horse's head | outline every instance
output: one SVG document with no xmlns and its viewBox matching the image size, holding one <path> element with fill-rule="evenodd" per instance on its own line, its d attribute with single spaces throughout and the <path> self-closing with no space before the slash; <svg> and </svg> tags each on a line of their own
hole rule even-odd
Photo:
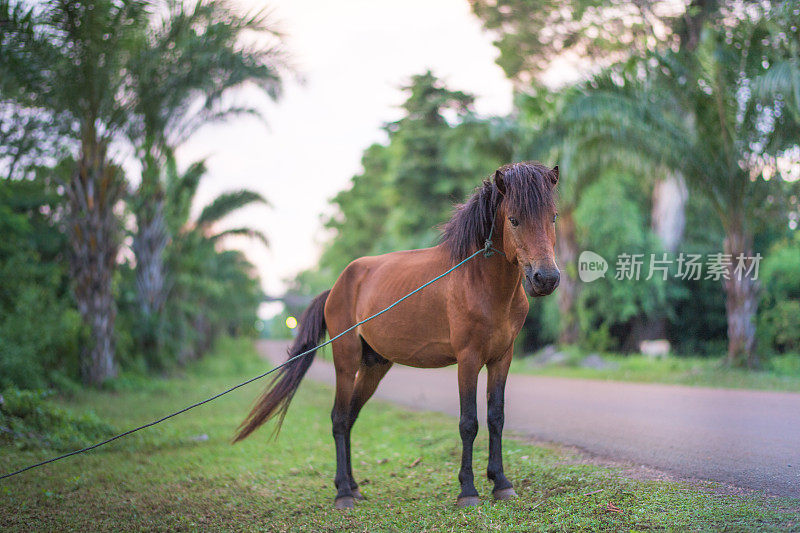
<svg viewBox="0 0 800 533">
<path fill-rule="evenodd" d="M 523 287 L 529 296 L 544 296 L 552 293 L 560 283 L 560 273 L 555 261 L 555 221 L 557 216 L 554 191 L 559 178 L 558 167 L 552 169 L 538 163 L 524 162 L 504 166 L 496 171 L 494 180 L 497 188 L 502 195 L 499 211 L 503 226 L 503 250 L 508 260 L 518 265 L 523 274 Z"/>
</svg>

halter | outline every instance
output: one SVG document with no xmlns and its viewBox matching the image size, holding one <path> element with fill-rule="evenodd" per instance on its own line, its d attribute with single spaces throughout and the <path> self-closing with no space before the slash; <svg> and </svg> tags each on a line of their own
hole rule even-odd
<svg viewBox="0 0 800 533">
<path fill-rule="evenodd" d="M 505 253 L 493 247 L 492 237 L 495 227 L 497 211 L 493 217 L 489 235 L 484 244 L 483 253 L 484 257 L 488 258 L 492 256 L 497 253 L 505 257 Z"/>
</svg>

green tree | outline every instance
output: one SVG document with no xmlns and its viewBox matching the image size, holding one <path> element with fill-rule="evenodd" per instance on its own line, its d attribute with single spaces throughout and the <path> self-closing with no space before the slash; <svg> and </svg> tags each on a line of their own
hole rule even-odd
<svg viewBox="0 0 800 533">
<path fill-rule="evenodd" d="M 276 99 L 281 87 L 280 69 L 285 65 L 278 35 L 271 31 L 264 15 L 240 16 L 220 1 L 199 1 L 191 7 L 175 0 L 156 3 L 144 0 L 90 0 L 32 3 L 22 0 L 0 0 L 0 104 L 0 162 L 10 174 L 19 177 L 32 162 L 50 164 L 61 162 L 62 189 L 67 200 L 63 223 L 69 238 L 76 302 L 85 323 L 91 328 L 91 339 L 83 359 L 84 380 L 95 385 L 116 374 L 114 335 L 116 308 L 112 286 L 122 231 L 116 208 L 125 197 L 126 183 L 122 172 L 109 155 L 110 146 L 128 137 L 143 168 L 138 192 L 128 199 L 138 221 L 133 247 L 137 257 L 139 303 L 145 317 L 162 306 L 167 288 L 162 256 L 170 235 L 165 232 L 163 174 L 169 152 L 202 124 L 241 113 L 253 113 L 253 109 L 228 105 L 228 91 L 248 82 Z M 254 34 L 260 44 L 251 44 Z"/>
<path fill-rule="evenodd" d="M 98 385 L 117 372 L 114 354 L 114 326 L 116 307 L 112 290 L 112 281 L 119 245 L 119 224 L 114 209 L 124 190 L 124 178 L 120 169 L 111 163 L 108 151 L 110 143 L 124 127 L 130 112 L 130 78 L 125 69 L 135 42 L 141 38 L 147 21 L 146 2 L 133 0 L 122 2 L 103 0 L 54 1 L 42 4 L 4 0 L 0 4 L 0 19 L 3 29 L 0 39 L 0 100 L 31 113 L 58 117 L 67 124 L 74 147 L 75 158 L 61 184 L 68 204 L 64 221 L 70 245 L 73 283 L 77 305 L 84 322 L 90 328 L 92 341 L 85 351 L 82 361 L 84 382 Z M 58 136 L 63 131 L 57 130 L 51 133 Z"/>
<path fill-rule="evenodd" d="M 235 106 L 228 103 L 230 92 L 245 85 L 255 86 L 274 99 L 279 98 L 286 61 L 280 45 L 280 38 L 263 12 L 250 16 L 243 16 L 231 9 L 226 2 L 201 0 L 190 6 L 179 0 L 167 0 L 163 12 L 152 19 L 146 36 L 128 66 L 132 79 L 133 117 L 126 132 L 135 149 L 142 168 L 140 185 L 129 201 L 136 218 L 133 248 L 136 258 L 137 294 L 143 320 L 154 324 L 143 349 L 158 349 L 160 314 L 167 297 L 168 284 L 163 255 L 170 238 L 164 218 L 165 205 L 164 174 L 170 153 L 202 125 L 245 113 L 259 116 L 256 108 Z M 244 44 L 254 42 L 253 36 L 268 44 Z"/>
<path fill-rule="evenodd" d="M 577 307 L 580 286 L 577 277 L 577 265 L 579 245 L 574 213 L 584 188 L 595 181 L 599 174 L 596 167 L 590 168 L 580 165 L 583 159 L 576 156 L 574 144 L 559 134 L 558 130 L 551 128 L 561 114 L 563 107 L 569 103 L 574 89 L 552 91 L 543 86 L 537 86 L 526 93 L 518 95 L 515 102 L 520 140 L 514 153 L 513 160 L 532 159 L 558 163 L 561 175 L 565 177 L 559 182 L 558 203 L 559 217 L 556 224 L 556 257 L 562 274 L 557 295 L 559 311 L 559 332 L 558 341 L 562 344 L 574 344 L 580 339 L 580 326 Z"/>
<path fill-rule="evenodd" d="M 481 20 L 485 28 L 497 36 L 495 44 L 501 52 L 497 62 L 522 91 L 527 91 L 554 66 L 567 66 L 581 70 L 608 66 L 632 55 L 642 57 L 665 46 L 685 45 L 692 49 L 698 40 L 702 22 L 714 14 L 724 2 L 713 0 L 681 0 L 677 2 L 665 0 L 642 0 L 633 2 L 622 0 L 469 0 L 473 11 Z"/>
<path fill-rule="evenodd" d="M 674 250 L 681 236 L 684 197 L 667 194 L 685 189 L 681 175 L 648 165 L 644 160 L 628 157 L 623 160 L 601 148 L 591 158 L 587 157 L 585 145 L 578 153 L 573 143 L 557 135 L 558 116 L 575 91 L 575 86 L 552 90 L 542 84 L 549 70 L 568 64 L 576 70 L 593 70 L 616 63 L 615 70 L 605 72 L 602 76 L 635 76 L 648 66 L 644 60 L 650 52 L 669 46 L 680 46 L 690 50 L 696 45 L 702 21 L 717 13 L 720 3 L 714 0 L 696 0 L 678 3 L 661 1 L 625 2 L 614 0 L 571 0 L 567 2 L 554 2 L 550 0 L 470 0 L 473 10 L 483 22 L 485 28 L 497 35 L 496 45 L 500 51 L 498 62 L 521 94 L 516 98 L 521 142 L 515 153 L 515 159 L 537 159 L 558 162 L 564 178 L 560 186 L 560 220 L 557 226 L 557 256 L 564 272 L 558 294 L 561 323 L 560 342 L 566 344 L 577 342 L 580 332 L 576 306 L 580 290 L 576 275 L 577 251 L 576 226 L 573 213 L 583 189 L 597 179 L 599 166 L 615 165 L 622 170 L 634 170 L 652 186 L 653 229 L 663 238 L 665 249 Z"/>
<path fill-rule="evenodd" d="M 409 95 L 402 107 L 406 114 L 398 121 L 387 125 L 391 145 L 397 150 L 391 173 L 392 187 L 388 205 L 400 205 L 403 209 L 392 209 L 387 220 L 387 233 L 392 242 L 399 244 L 401 248 L 419 247 L 432 244 L 436 237 L 435 226 L 445 220 L 451 203 L 462 199 L 466 181 L 457 169 L 445 165 L 448 137 L 451 127 L 465 119 L 474 100 L 472 96 L 462 92 L 449 90 L 429 70 L 425 74 L 413 76 L 410 85 L 403 88 Z M 444 116 L 449 110 L 455 115 L 452 126 Z"/>
<path fill-rule="evenodd" d="M 65 255 L 68 250 L 64 236 L 45 213 L 60 210 L 60 199 L 46 179 L 18 180 L 0 179 L 0 258 L 0 374 L 0 388 L 15 387 L 46 389 L 53 385 L 62 385 L 79 378 L 79 347 L 82 337 L 81 321 L 70 295 Z"/>
<path fill-rule="evenodd" d="M 172 243 L 166 250 L 165 257 L 171 276 L 172 289 L 166 302 L 166 324 L 168 348 L 180 364 L 201 357 L 211 346 L 220 333 L 226 332 L 232 334 L 253 333 L 257 309 L 263 298 L 255 270 L 240 251 L 221 249 L 224 240 L 233 236 L 245 236 L 267 244 L 267 238 L 260 232 L 247 226 L 221 230 L 217 226 L 225 217 L 246 206 L 268 203 L 260 194 L 245 189 L 221 194 L 205 207 L 195 220 L 190 217 L 190 211 L 198 186 L 207 171 L 203 162 L 194 163 L 183 173 L 178 172 L 173 159 L 169 158 L 167 163 L 165 217 L 168 229 L 173 237 Z M 157 360 L 148 361 L 153 366 L 163 366 L 162 354 L 144 354 Z"/>
<path fill-rule="evenodd" d="M 773 99 L 779 94 L 785 105 L 784 110 L 791 115 L 791 123 L 800 123 L 800 42 L 798 38 L 797 22 L 800 15 L 800 4 L 797 0 L 781 1 L 770 10 L 769 16 L 762 21 L 764 34 L 775 44 L 780 43 L 783 52 L 769 58 L 769 69 L 754 78 L 752 86 L 753 90 L 758 97 L 768 99 Z"/>
<path fill-rule="evenodd" d="M 446 220 L 453 203 L 462 199 L 468 190 L 477 184 L 477 176 L 488 174 L 511 152 L 506 123 L 502 121 L 477 119 L 469 110 L 473 97 L 462 92 L 449 90 L 430 71 L 413 77 L 410 85 L 403 88 L 409 96 L 403 106 L 405 113 L 401 119 L 386 126 L 390 142 L 370 146 L 362 156 L 362 172 L 352 178 L 351 187 L 337 194 L 332 200 L 336 213 L 324 220 L 324 226 L 336 233 L 325 246 L 316 273 L 306 272 L 299 276 L 292 290 L 305 293 L 321 286 L 329 286 L 348 263 L 357 257 L 400 249 L 428 246 L 434 243 L 437 235 L 435 227 Z"/>
<path fill-rule="evenodd" d="M 764 73 L 774 59 L 787 58 L 792 49 L 786 42 L 797 40 L 797 31 L 775 35 L 769 32 L 770 11 L 756 7 L 731 24 L 730 18 L 706 24 L 695 51 L 684 50 L 653 56 L 658 65 L 637 89 L 590 91 L 574 101 L 563 118 L 571 126 L 574 137 L 584 143 L 601 143 L 621 151 L 637 154 L 684 175 L 693 192 L 706 198 L 719 218 L 725 234 L 723 248 L 732 261 L 728 280 L 724 281 L 728 327 L 728 362 L 733 365 L 757 366 L 754 317 L 758 303 L 756 282 L 750 277 L 736 275 L 733 268 L 741 258 L 746 268 L 752 265 L 754 234 L 767 211 L 769 193 L 777 185 L 763 178 L 764 162 L 795 144 L 797 136 L 787 135 L 797 127 L 786 113 L 782 113 L 784 96 L 774 93 L 768 98 L 754 95 L 749 84 Z"/>
<path fill-rule="evenodd" d="M 386 221 L 391 211 L 389 199 L 392 157 L 390 148 L 379 144 L 375 144 L 366 149 L 362 157 L 362 172 L 351 179 L 351 187 L 338 193 L 331 201 L 337 207 L 337 213 L 325 221 L 325 228 L 335 231 L 335 237 L 325 246 L 320 262 L 321 267 L 326 271 L 324 285 L 328 287 L 349 262 L 360 256 L 380 252 L 378 244 L 386 233 Z"/>
<path fill-rule="evenodd" d="M 404 89 L 408 96 L 403 106 L 404 116 L 396 122 L 387 125 L 389 143 L 371 145 L 362 155 L 362 171 L 351 179 L 351 187 L 339 193 L 331 200 L 336 212 L 322 222 L 334 235 L 325 245 L 317 268 L 300 273 L 293 281 L 289 292 L 309 295 L 330 287 L 347 264 L 357 257 L 435 244 L 438 234 L 436 227 L 447 220 L 454 204 L 464 199 L 483 177 L 511 159 L 516 138 L 514 121 L 506 118 L 480 118 L 470 111 L 472 96 L 448 88 L 430 72 L 412 77 L 412 83 Z"/>
<path fill-rule="evenodd" d="M 647 280 L 647 258 L 658 249 L 658 243 L 647 222 L 646 211 L 640 198 L 636 198 L 637 187 L 632 184 L 632 176 L 621 174 L 616 169 L 601 171 L 599 177 L 583 191 L 573 213 L 578 241 L 584 248 L 598 253 L 609 261 L 609 270 L 605 277 L 584 285 L 577 298 L 575 313 L 580 326 L 582 341 L 588 348 L 604 350 L 613 349 L 638 350 L 638 329 L 650 318 L 661 316 L 667 302 L 666 282 L 658 274 Z M 636 281 L 615 278 L 616 258 L 641 253 L 643 263 L 640 275 Z"/>
</svg>

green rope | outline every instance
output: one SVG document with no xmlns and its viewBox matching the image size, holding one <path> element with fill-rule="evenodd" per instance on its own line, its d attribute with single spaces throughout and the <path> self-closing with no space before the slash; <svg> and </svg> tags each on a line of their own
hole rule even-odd
<svg viewBox="0 0 800 533">
<path fill-rule="evenodd" d="M 385 313 L 406 299 L 449 274 L 481 253 L 487 258 L 497 253 L 505 255 L 502 251 L 493 248 L 491 238 L 494 228 L 493 224 L 488 238 L 485 242 L 484 248 L 478 250 L 451 268 L 420 286 L 380 311 L 357 323 L 321 344 L 311 349 L 296 355 L 268 371 L 229 388 L 224 391 L 204 400 L 195 403 L 175 412 L 154 421 L 119 434 L 99 443 L 46 460 L 0 476 L 0 480 L 12 477 L 32 469 L 75 455 L 84 453 L 141 430 L 155 425 L 185 412 L 196 407 L 203 405 L 246 385 L 263 378 L 292 362 L 313 352 L 327 345 L 361 325 Z"/>
<path fill-rule="evenodd" d="M 492 239 L 493 233 L 495 227 L 495 223 L 493 220 L 489 235 L 484 244 L 483 253 L 484 257 L 490 257 L 496 253 L 497 253 L 505 257 L 505 253 L 493 247 Z"/>
</svg>

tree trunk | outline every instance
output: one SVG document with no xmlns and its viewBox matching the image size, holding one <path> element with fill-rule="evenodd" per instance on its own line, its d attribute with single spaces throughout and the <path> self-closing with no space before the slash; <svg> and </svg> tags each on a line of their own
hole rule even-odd
<svg viewBox="0 0 800 533">
<path fill-rule="evenodd" d="M 136 277 L 137 299 L 141 313 L 140 319 L 142 335 L 137 336 L 138 347 L 143 353 L 151 355 L 151 360 L 161 364 L 164 339 L 164 318 L 162 314 L 167 298 L 166 270 L 164 260 L 164 252 L 168 242 L 168 232 L 164 213 L 165 201 L 161 174 L 164 165 L 159 164 L 159 159 L 151 143 L 142 160 L 142 178 L 135 197 L 130 202 L 136 217 L 137 227 L 132 246 L 136 260 Z"/>
<path fill-rule="evenodd" d="M 67 222 L 67 232 L 71 249 L 71 268 L 77 305 L 83 321 L 89 327 L 92 342 L 81 350 L 81 369 L 84 383 L 97 386 L 116 374 L 114 331 L 116 306 L 112 290 L 112 280 L 119 243 L 119 222 L 113 210 L 121 195 L 121 181 L 117 169 L 107 164 L 105 144 L 92 136 L 84 136 L 81 148 L 81 158 L 69 182 L 64 185 L 69 211 Z"/>
<path fill-rule="evenodd" d="M 167 297 L 167 286 L 163 253 L 167 245 L 168 238 L 164 215 L 164 202 L 162 197 L 148 199 L 141 198 L 142 208 L 137 214 L 137 231 L 133 241 L 133 249 L 136 259 L 137 296 L 142 313 L 147 317 L 161 312 Z"/>
<path fill-rule="evenodd" d="M 685 227 L 685 210 L 688 197 L 688 191 L 682 175 L 678 173 L 671 173 L 666 178 L 656 181 L 653 187 L 652 194 L 651 229 L 659 239 L 664 252 L 675 253 L 682 240 Z M 623 351 L 630 352 L 639 352 L 641 341 L 648 340 L 663 339 L 667 336 L 668 322 L 665 314 L 651 316 L 640 315 L 634 319 L 629 333 L 623 342 Z"/>
<path fill-rule="evenodd" d="M 758 285 L 752 274 L 747 274 L 749 268 L 753 266 L 752 237 L 740 228 L 728 228 L 724 245 L 725 253 L 730 254 L 731 264 L 728 270 L 728 279 L 724 280 L 724 286 L 726 294 L 726 309 L 728 329 L 728 352 L 727 361 L 730 366 L 746 366 L 750 368 L 756 368 L 760 365 L 756 351 L 755 328 L 754 320 L 758 303 Z M 744 272 L 736 270 L 740 255 L 744 260 Z"/>
<path fill-rule="evenodd" d="M 558 262 L 561 268 L 561 280 L 557 292 L 561 323 L 561 329 L 559 337 L 559 344 L 573 344 L 578 341 L 580 330 L 576 310 L 576 305 L 579 289 L 577 278 L 577 263 L 578 247 L 575 232 L 575 225 L 571 210 L 565 210 L 559 216 L 556 226 L 557 231 L 556 248 Z"/>
<path fill-rule="evenodd" d="M 683 178 L 680 174 L 674 174 L 664 179 L 657 181 L 654 185 L 652 196 L 651 226 L 654 232 L 659 238 L 666 252 L 674 253 L 682 240 L 685 226 L 685 208 L 688 198 L 688 191 Z"/>
</svg>

